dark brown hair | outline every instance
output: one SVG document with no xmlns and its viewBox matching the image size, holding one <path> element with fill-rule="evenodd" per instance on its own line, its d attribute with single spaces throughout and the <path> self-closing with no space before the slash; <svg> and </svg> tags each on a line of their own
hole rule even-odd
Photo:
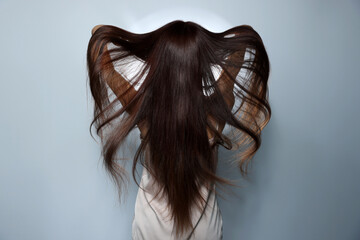
<svg viewBox="0 0 360 240">
<path fill-rule="evenodd" d="M 204 200 L 200 191 L 201 186 L 206 185 L 211 190 L 215 183 L 234 185 L 229 181 L 216 175 L 217 159 L 217 145 L 222 145 L 228 149 L 241 149 L 235 159 L 242 175 L 247 175 L 247 164 L 261 145 L 261 132 L 270 119 L 271 111 L 268 101 L 268 82 L 270 67 L 268 56 L 261 38 L 257 32 L 249 25 L 240 25 L 219 33 L 212 32 L 193 22 L 176 20 L 148 33 L 135 33 L 110 25 L 101 25 L 93 34 L 88 44 L 87 55 L 87 63 L 90 89 L 94 102 L 94 118 L 90 126 L 96 123 L 97 133 L 102 139 L 102 154 L 106 168 L 117 185 L 120 198 L 126 171 L 116 160 L 116 153 L 132 129 L 141 124 L 145 124 L 148 130 L 135 154 L 132 169 L 133 178 L 138 186 L 135 175 L 136 165 L 139 158 L 141 163 L 149 171 L 161 188 L 162 193 L 161 197 L 166 197 L 174 220 L 176 235 L 180 235 L 191 227 L 191 208 L 194 204 L 200 207 Z M 127 77 L 114 69 L 121 65 L 125 70 L 130 68 L 131 59 L 141 61 L 143 67 L 134 71 L 133 77 Z M 216 128 L 209 118 L 229 125 L 233 130 L 233 136 L 226 136 Z M 208 142 L 207 127 L 215 134 L 215 148 Z M 212 70 L 213 66 L 220 66 L 222 71 L 220 77 L 216 79 Z M 142 159 L 146 148 L 150 152 L 145 164 Z M 111 102 L 107 86 L 115 93 L 115 97 Z M 111 131 L 105 133 L 104 126 L 111 126 Z M 122 107 L 116 111 L 115 106 L 120 102 Z M 108 49 L 107 44 L 112 44 L 114 48 Z M 143 80 L 138 90 L 134 88 Z"/>
</svg>

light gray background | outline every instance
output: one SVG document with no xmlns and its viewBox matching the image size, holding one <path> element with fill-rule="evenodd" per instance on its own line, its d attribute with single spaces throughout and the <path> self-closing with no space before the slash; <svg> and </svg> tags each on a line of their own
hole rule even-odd
<svg viewBox="0 0 360 240">
<path fill-rule="evenodd" d="M 1 1 L 0 2 L 0 70 L 1 91 L 0 98 L 1 113 L 0 172 L 0 240 L 31 239 L 37 240 L 108 239 L 130 239 L 137 186 L 132 179 L 124 206 L 116 203 L 116 192 L 101 164 L 99 145 L 90 137 L 89 130 L 93 107 L 86 79 L 86 52 L 91 29 L 95 24 L 109 24 L 141 31 L 151 27 L 152 21 L 165 23 L 174 19 L 195 20 L 212 30 L 244 24 L 250 25 L 261 35 L 269 55 L 271 66 L 269 93 L 273 114 L 270 122 L 264 131 L 262 145 L 252 162 L 248 180 L 241 181 L 243 189 L 233 189 L 237 196 L 228 196 L 226 200 L 217 198 L 224 218 L 224 240 L 271 240 L 360 239 L 360 202 L 359 105 L 360 1 L 172 1 Z M 235 178 L 240 177 L 236 169 L 232 169 L 223 161 L 219 169 L 219 175 Z M 220 160 L 228 157 L 230 152 L 221 147 Z M 137 130 L 132 135 L 137 143 Z M 163 17 L 155 16 L 160 10 Z"/>
</svg>

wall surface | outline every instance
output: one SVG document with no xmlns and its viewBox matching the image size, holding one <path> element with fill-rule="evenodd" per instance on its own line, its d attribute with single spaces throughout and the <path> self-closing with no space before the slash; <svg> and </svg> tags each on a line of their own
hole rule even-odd
<svg viewBox="0 0 360 240">
<path fill-rule="evenodd" d="M 196 21 L 215 33 L 240 24 L 249 24 L 261 35 L 270 59 L 269 97 L 273 115 L 262 135 L 262 146 L 251 163 L 248 179 L 241 179 L 239 172 L 225 160 L 234 154 L 223 148 L 218 152 L 221 162 L 218 172 L 220 176 L 238 179 L 243 188 L 232 188 L 234 194 L 217 199 L 224 219 L 224 240 L 321 240 L 360 240 L 360 156 L 359 151 L 360 83 L 359 79 L 360 1 L 338 1 L 171 1 L 17 1 L 1 0 L 0 5 L 0 54 L 0 91 L 1 125 L 0 155 L 0 240 L 65 240 L 130 239 L 135 200 L 138 188 L 131 177 L 125 204 L 118 204 L 114 187 L 100 160 L 100 145 L 91 138 L 89 131 L 93 105 L 87 83 L 86 52 L 92 27 L 98 24 L 111 24 L 137 32 L 146 32 L 175 19 Z M 136 128 L 130 137 L 137 146 L 139 132 Z M 127 156 L 131 157 L 134 152 L 126 150 Z M 130 174 L 131 160 L 126 166 Z"/>
</svg>

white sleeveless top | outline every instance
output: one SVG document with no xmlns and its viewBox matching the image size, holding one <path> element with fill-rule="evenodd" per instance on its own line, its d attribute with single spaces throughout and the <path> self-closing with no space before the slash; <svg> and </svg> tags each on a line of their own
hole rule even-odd
<svg viewBox="0 0 360 240">
<path fill-rule="evenodd" d="M 157 189 L 152 177 L 144 166 L 140 183 L 141 188 L 138 189 L 135 206 L 135 212 L 132 224 L 132 240 L 177 240 L 174 235 L 171 234 L 173 229 L 173 221 L 170 221 L 170 215 L 165 200 L 153 199 Z M 209 194 L 209 190 L 202 186 L 202 192 L 207 200 L 205 211 L 201 211 L 197 208 L 192 214 L 192 222 L 195 230 L 191 230 L 181 239 L 198 240 L 221 240 L 223 237 L 223 222 L 221 212 L 218 205 L 216 195 L 214 191 Z M 210 141 L 214 139 L 211 137 Z"/>
</svg>

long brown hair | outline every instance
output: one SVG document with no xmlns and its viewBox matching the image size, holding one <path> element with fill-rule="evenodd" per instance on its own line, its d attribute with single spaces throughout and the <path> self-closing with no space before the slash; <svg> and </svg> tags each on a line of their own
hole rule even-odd
<svg viewBox="0 0 360 240">
<path fill-rule="evenodd" d="M 240 25 L 219 33 L 212 32 L 193 22 L 176 20 L 148 33 L 134 33 L 112 25 L 103 25 L 96 30 L 90 39 L 87 51 L 87 63 L 90 89 L 94 102 L 94 118 L 90 126 L 90 134 L 92 125 L 96 124 L 97 134 L 102 139 L 102 154 L 106 168 L 117 185 L 120 197 L 126 171 L 116 160 L 116 153 L 132 129 L 141 124 L 146 125 L 148 130 L 135 154 L 132 169 L 133 178 L 138 186 L 135 175 L 136 165 L 139 158 L 141 163 L 151 174 L 159 185 L 162 192 L 161 197 L 166 197 L 174 222 L 177 237 L 192 227 L 191 215 L 192 205 L 203 206 L 199 203 L 204 201 L 199 188 L 205 185 L 210 189 L 217 183 L 233 185 L 230 181 L 216 175 L 217 155 L 216 147 L 220 144 L 229 149 L 241 149 L 235 159 L 242 175 L 247 175 L 247 164 L 261 145 L 261 132 L 270 119 L 271 111 L 268 101 L 268 81 L 270 66 L 268 56 L 261 38 L 257 32 L 249 25 Z M 136 70 L 132 77 L 127 77 L 118 70 L 113 70 L 117 66 L 127 70 L 134 59 L 141 62 L 143 67 Z M 226 122 L 234 131 L 232 137 L 222 134 L 210 120 L 209 116 L 217 122 Z M 210 145 L 207 133 L 207 127 L 214 133 L 215 148 Z M 216 79 L 213 72 L 213 66 L 220 66 L 222 71 L 220 77 Z M 149 157 L 144 165 L 142 158 L 146 148 L 149 152 Z M 115 97 L 111 102 L 107 85 L 115 93 Z M 105 133 L 104 126 L 112 126 L 111 130 Z M 122 107 L 116 111 L 115 106 L 120 102 Z M 114 48 L 108 49 L 108 44 L 112 44 Z M 142 81 L 141 87 L 134 88 Z"/>
</svg>

